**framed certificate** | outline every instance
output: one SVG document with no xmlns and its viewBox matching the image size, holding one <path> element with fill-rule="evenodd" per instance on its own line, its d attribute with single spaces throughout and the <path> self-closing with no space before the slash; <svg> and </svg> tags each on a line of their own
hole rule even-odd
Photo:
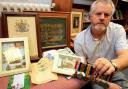
<svg viewBox="0 0 128 89">
<path fill-rule="evenodd" d="M 39 30 L 37 26 L 37 14 L 33 12 L 14 12 L 16 13 L 12 12 L 3 12 L 2 14 L 3 22 L 2 33 L 3 33 L 2 37 L 28 37 L 29 43 L 29 48 L 31 60 L 40 59 L 41 57 L 41 53 L 40 38 L 38 34 L 39 34 Z"/>
</svg>

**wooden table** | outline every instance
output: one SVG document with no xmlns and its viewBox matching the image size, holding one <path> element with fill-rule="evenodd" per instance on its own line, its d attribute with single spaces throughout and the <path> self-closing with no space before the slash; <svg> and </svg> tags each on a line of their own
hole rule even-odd
<svg viewBox="0 0 128 89">
<path fill-rule="evenodd" d="M 73 78 L 69 80 L 68 80 L 63 76 L 59 76 L 59 79 L 55 81 L 52 81 L 47 83 L 39 84 L 40 85 L 33 84 L 31 83 L 30 89 L 79 89 L 86 84 L 86 82 L 82 80 L 74 79 Z M 7 89 L 8 82 L 9 78 L 7 77 L 1 77 L 0 80 L 0 89 Z"/>
</svg>

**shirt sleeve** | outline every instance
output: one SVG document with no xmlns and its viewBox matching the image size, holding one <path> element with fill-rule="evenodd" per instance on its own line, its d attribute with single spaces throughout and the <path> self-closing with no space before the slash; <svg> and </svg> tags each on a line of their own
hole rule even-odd
<svg viewBox="0 0 128 89">
<path fill-rule="evenodd" d="M 115 49 L 117 50 L 128 49 L 128 43 L 126 37 L 126 33 L 123 27 L 124 26 L 119 26 L 118 30 L 116 31 L 119 31 L 115 33 L 118 33 L 115 45 Z"/>
</svg>

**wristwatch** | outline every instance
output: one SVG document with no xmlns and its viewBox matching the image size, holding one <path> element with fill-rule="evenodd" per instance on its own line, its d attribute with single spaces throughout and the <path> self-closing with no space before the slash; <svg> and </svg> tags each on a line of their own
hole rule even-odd
<svg viewBox="0 0 128 89">
<path fill-rule="evenodd" d="M 118 71 L 119 70 L 117 64 L 111 60 L 110 61 L 111 63 L 115 69 L 115 71 Z"/>
</svg>

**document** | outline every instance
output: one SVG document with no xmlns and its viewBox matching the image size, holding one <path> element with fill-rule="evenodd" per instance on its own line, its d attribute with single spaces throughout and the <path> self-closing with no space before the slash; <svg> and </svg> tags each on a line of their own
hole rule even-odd
<svg viewBox="0 0 128 89">
<path fill-rule="evenodd" d="M 51 70 L 52 68 L 53 61 L 48 59 L 49 58 L 42 58 L 36 63 L 32 63 L 31 66 L 31 70 L 30 74 L 31 78 L 31 82 L 35 84 L 40 84 L 48 82 L 55 80 L 59 79 L 58 78 L 57 74 L 52 72 Z"/>
</svg>

